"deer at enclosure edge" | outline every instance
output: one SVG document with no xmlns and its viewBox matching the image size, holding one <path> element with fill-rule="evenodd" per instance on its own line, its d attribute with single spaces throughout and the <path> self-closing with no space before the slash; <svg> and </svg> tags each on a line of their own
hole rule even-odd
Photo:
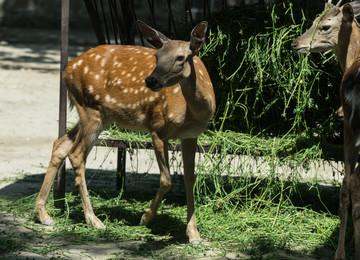
<svg viewBox="0 0 360 260">
<path fill-rule="evenodd" d="M 87 157 L 102 130 L 115 121 L 121 128 L 139 131 L 150 132 L 160 172 L 160 186 L 153 201 L 141 217 L 140 224 L 145 225 L 152 221 L 164 195 L 171 188 L 168 157 L 168 139 L 180 139 L 184 169 L 184 177 L 187 205 L 187 224 L 186 233 L 191 243 L 200 240 L 195 218 L 193 190 L 195 179 L 194 169 L 197 138 L 205 129 L 215 110 L 215 97 L 210 77 L 205 66 L 196 54 L 203 46 L 208 25 L 203 21 L 192 29 L 189 42 L 168 39 L 161 33 L 140 21 L 138 25 L 142 34 L 149 44 L 159 50 L 138 46 L 104 45 L 93 48 L 66 64 L 64 78 L 71 104 L 76 107 L 80 120 L 74 128 L 54 142 L 51 159 L 40 191 L 35 204 L 35 210 L 41 223 L 52 226 L 54 222 L 46 210 L 46 203 L 55 177 L 64 159 L 68 156 L 75 173 L 75 184 L 79 190 L 86 222 L 97 228 L 103 228 L 104 224 L 96 217 L 91 204 L 85 180 L 85 165 Z"/>
<path fill-rule="evenodd" d="M 293 49 L 300 53 L 313 52 L 320 52 L 333 49 L 339 61 L 342 71 L 345 72 L 341 83 L 340 92 L 341 103 L 344 115 L 344 168 L 345 173 L 340 191 L 339 210 L 340 226 L 338 244 L 334 259 L 345 259 L 345 243 L 346 227 L 349 207 L 352 206 L 352 214 L 354 226 L 355 255 L 356 259 L 360 259 L 360 166 L 355 167 L 358 158 L 358 154 L 360 146 L 360 46 L 360 33 L 359 26 L 355 18 L 360 12 L 360 1 L 354 1 L 346 4 L 340 7 L 341 0 L 334 7 L 330 0 L 325 5 L 325 10 L 313 23 L 312 27 L 291 44 Z"/>
</svg>

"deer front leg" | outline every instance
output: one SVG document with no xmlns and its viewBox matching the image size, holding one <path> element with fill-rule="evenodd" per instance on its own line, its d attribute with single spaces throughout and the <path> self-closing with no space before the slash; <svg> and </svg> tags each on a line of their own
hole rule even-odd
<svg viewBox="0 0 360 260">
<path fill-rule="evenodd" d="M 189 243 L 194 243 L 201 240 L 200 235 L 198 231 L 196 223 L 196 219 L 194 209 L 194 197 L 193 190 L 196 177 L 194 173 L 195 165 L 195 154 L 196 150 L 197 138 L 192 139 L 185 139 L 181 140 L 182 150 L 182 154 L 184 165 L 184 179 L 186 191 L 187 209 L 187 226 L 186 233 L 189 239 Z"/>
<path fill-rule="evenodd" d="M 351 199 L 350 195 L 351 189 L 351 175 L 354 170 L 358 155 L 358 150 L 355 146 L 355 141 L 351 138 L 352 134 L 347 126 L 346 127 L 347 122 L 345 122 L 344 133 L 344 149 L 345 169 L 345 173 L 340 191 L 339 211 L 340 225 L 338 244 L 337 251 L 336 249 L 335 259 L 345 259 L 345 240 L 348 211 L 350 205 Z"/>
<path fill-rule="evenodd" d="M 359 165 L 351 176 L 351 192 L 350 190 L 351 196 L 352 210 L 353 222 L 354 226 L 355 248 L 355 259 L 360 259 L 360 168 Z"/>
<path fill-rule="evenodd" d="M 339 233 L 338 246 L 336 251 L 335 258 L 336 260 L 341 259 L 345 259 L 345 243 L 346 227 L 347 223 L 348 211 L 350 204 L 350 174 L 346 174 L 346 171 L 345 174 L 340 191 L 339 211 L 338 213 L 340 220 L 340 228 Z"/>
<path fill-rule="evenodd" d="M 67 134 L 58 139 L 54 142 L 51 159 L 45 175 L 44 180 L 36 201 L 35 206 L 35 212 L 38 216 L 41 223 L 47 225 L 54 225 L 55 223 L 49 215 L 46 210 L 46 203 L 48 199 L 51 188 L 57 173 L 64 160 L 68 154 L 73 144 L 76 135 L 78 131 L 78 127 L 76 126 Z"/>
<path fill-rule="evenodd" d="M 164 195 L 171 187 L 171 180 L 169 171 L 168 156 L 168 144 L 167 140 L 165 141 L 161 140 L 156 133 L 152 133 L 152 139 L 155 152 L 160 172 L 160 186 L 154 199 L 149 208 L 147 208 L 142 216 L 140 221 L 140 225 L 146 225 L 150 223 L 156 215 L 158 207 L 161 202 Z"/>
</svg>

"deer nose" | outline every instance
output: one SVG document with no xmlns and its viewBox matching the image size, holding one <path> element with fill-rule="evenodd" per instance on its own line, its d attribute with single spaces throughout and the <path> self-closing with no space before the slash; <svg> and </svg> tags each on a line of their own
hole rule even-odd
<svg viewBox="0 0 360 260">
<path fill-rule="evenodd" d="M 158 82 L 158 80 L 154 77 L 150 76 L 145 79 L 146 85 L 148 88 L 153 88 Z"/>
<path fill-rule="evenodd" d="M 292 49 L 295 49 L 297 47 L 298 43 L 298 41 L 296 40 L 292 42 L 291 45 Z"/>
<path fill-rule="evenodd" d="M 152 76 L 148 76 L 145 80 L 146 86 L 149 88 L 154 91 L 158 91 L 159 87 L 159 83 L 158 79 Z M 161 90 L 161 87 L 160 88 Z"/>
</svg>

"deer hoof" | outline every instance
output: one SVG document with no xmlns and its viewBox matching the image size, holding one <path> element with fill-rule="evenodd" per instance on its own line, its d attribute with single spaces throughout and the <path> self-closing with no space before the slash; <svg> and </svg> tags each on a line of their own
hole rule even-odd
<svg viewBox="0 0 360 260">
<path fill-rule="evenodd" d="M 196 245 L 201 243 L 201 239 L 195 239 L 188 241 L 192 244 Z"/>
<path fill-rule="evenodd" d="M 51 226 L 55 225 L 55 222 L 52 218 L 48 218 L 46 219 L 41 223 L 44 225 Z"/>
</svg>

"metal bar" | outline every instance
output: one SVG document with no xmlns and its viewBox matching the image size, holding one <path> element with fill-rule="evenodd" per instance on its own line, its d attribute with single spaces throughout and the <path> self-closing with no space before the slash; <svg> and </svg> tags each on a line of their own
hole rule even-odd
<svg viewBox="0 0 360 260">
<path fill-rule="evenodd" d="M 124 44 L 125 40 L 122 32 L 120 27 L 121 23 L 119 14 L 118 12 L 117 1 L 114 0 L 113 3 L 113 9 L 116 20 L 116 23 L 120 39 L 120 43 Z M 121 3 L 120 4 L 121 6 Z"/>
<path fill-rule="evenodd" d="M 178 37 L 178 34 L 175 26 L 175 22 L 172 11 L 171 6 L 171 0 L 167 0 L 168 15 L 169 17 L 169 30 L 172 24 L 172 27 L 176 37 Z M 170 34 L 170 29 L 169 31 L 169 36 Z"/>
<path fill-rule="evenodd" d="M 126 14 L 126 8 L 127 6 L 125 0 L 120 0 L 119 3 L 120 4 L 121 16 L 119 16 L 121 19 L 121 23 L 119 20 L 119 24 L 120 32 L 122 40 L 122 44 L 128 44 L 128 41 L 126 37 L 127 37 L 126 30 L 127 29 L 125 23 L 124 15 Z M 121 24 L 121 28 L 120 26 Z"/>
<path fill-rule="evenodd" d="M 126 166 L 126 149 L 124 148 L 118 148 L 117 161 L 117 171 L 116 176 L 117 174 L 116 183 L 116 189 L 119 190 L 125 188 L 125 184 Z"/>
<path fill-rule="evenodd" d="M 104 44 L 106 43 L 104 35 L 100 25 L 100 22 L 99 17 L 96 10 L 97 10 L 96 5 L 95 7 L 92 1 L 93 0 L 84 0 L 90 19 L 91 23 L 95 33 L 97 40 L 99 44 Z"/>
<path fill-rule="evenodd" d="M 210 5 L 208 0 L 204 0 L 204 17 L 210 16 L 211 12 L 210 9 Z"/>
<path fill-rule="evenodd" d="M 190 20 L 191 26 L 192 27 L 194 26 L 192 14 L 191 9 L 191 5 L 189 0 L 186 0 L 186 12 Z"/>
<path fill-rule="evenodd" d="M 152 23 L 153 28 L 157 29 L 156 20 L 155 22 L 154 6 L 154 0 L 150 0 L 146 1 L 148 2 L 149 9 L 150 11 L 150 15 Z"/>
<path fill-rule="evenodd" d="M 150 142 L 145 142 L 147 141 L 142 142 L 132 141 L 113 139 L 102 139 L 104 140 L 99 139 L 95 144 L 97 146 L 115 147 L 119 148 L 128 149 L 154 149 L 153 144 Z M 220 153 L 223 147 L 219 146 L 205 145 L 197 145 L 196 152 L 201 153 Z M 170 143 L 168 147 L 169 152 L 170 151 L 181 151 L 181 145 L 179 144 Z M 232 152 L 228 152 L 229 155 Z"/>
<path fill-rule="evenodd" d="M 107 24 L 106 19 L 104 8 L 103 2 L 104 1 L 100 0 L 100 5 L 102 13 L 102 16 L 104 24 L 105 32 L 107 39 L 107 43 L 110 44 L 110 38 Z"/>
<path fill-rule="evenodd" d="M 60 79 L 60 85 L 59 108 L 59 129 L 58 133 L 59 137 L 60 137 L 66 134 L 66 130 L 67 96 L 67 90 L 62 77 L 64 69 L 68 59 L 68 44 L 69 22 L 69 0 L 62 0 L 61 19 L 61 56 Z M 65 170 L 65 160 L 58 172 L 57 194 L 55 206 L 59 208 L 64 208 L 65 206 Z"/>
<path fill-rule="evenodd" d="M 230 12 L 229 11 L 229 9 L 228 5 L 227 0 L 223 0 L 223 7 L 226 13 Z"/>
<path fill-rule="evenodd" d="M 131 11 L 134 21 L 135 26 L 138 34 L 139 34 L 141 42 L 143 46 L 145 45 L 142 35 L 140 32 L 139 28 L 137 24 L 137 20 L 136 13 L 135 13 L 133 0 L 129 0 L 130 7 Z"/>
<path fill-rule="evenodd" d="M 112 28 L 113 28 L 113 32 L 115 43 L 116 44 L 118 44 L 117 33 L 116 34 L 117 30 L 115 20 L 114 7 L 113 2 L 112 0 L 108 0 L 108 4 L 110 13 Z"/>
</svg>

